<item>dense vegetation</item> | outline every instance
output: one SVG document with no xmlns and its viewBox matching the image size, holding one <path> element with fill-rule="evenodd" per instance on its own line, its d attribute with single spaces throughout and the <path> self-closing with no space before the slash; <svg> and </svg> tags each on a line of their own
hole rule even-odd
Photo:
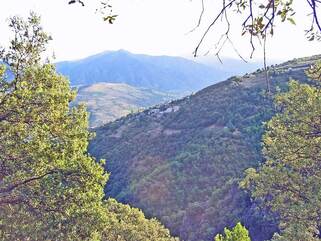
<svg viewBox="0 0 321 241">
<path fill-rule="evenodd" d="M 130 115 L 117 121 L 96 129 L 97 137 L 91 142 L 90 152 L 98 158 L 105 158 L 107 162 L 106 169 L 111 172 L 110 181 L 106 188 L 107 194 L 123 202 L 129 203 L 142 209 L 149 216 L 156 216 L 177 235 L 184 240 L 211 240 L 215 234 L 223 231 L 224 227 L 231 227 L 240 221 L 247 227 L 253 240 L 264 240 L 272 237 L 273 233 L 278 230 L 276 220 L 265 212 L 257 209 L 255 203 L 251 203 L 249 196 L 238 188 L 238 182 L 242 178 L 244 170 L 250 167 L 257 167 L 263 160 L 260 143 L 264 128 L 263 123 L 269 120 L 276 111 L 271 96 L 265 93 L 266 88 L 265 74 L 259 70 L 257 72 L 240 77 L 233 77 L 226 81 L 209 87 L 193 95 L 171 103 L 152 108 L 141 113 Z M 283 64 L 269 68 L 269 75 L 272 81 L 272 92 L 286 90 L 289 79 L 293 78 L 305 83 L 307 80 L 304 70 L 321 56 L 317 56 L 310 58 L 293 60 Z"/>
<path fill-rule="evenodd" d="M 74 100 L 75 94 L 70 88 L 68 79 L 56 73 L 52 64 L 41 62 L 41 55 L 45 50 L 50 37 L 44 32 L 40 25 L 40 18 L 32 13 L 26 22 L 15 16 L 10 21 L 10 26 L 13 30 L 14 36 L 9 49 L 0 51 L 1 62 L 6 63 L 0 66 L 0 224 L 0 240 L 122 240 L 143 241 L 174 240 L 166 229 L 155 219 L 147 220 L 142 212 L 119 203 L 112 199 L 104 200 L 104 187 L 108 178 L 102 166 L 102 161 L 97 161 L 87 153 L 88 141 L 91 135 L 88 130 L 88 117 L 84 106 L 70 107 L 70 103 Z M 10 71 L 11 79 L 7 75 L 7 67 Z"/>
<path fill-rule="evenodd" d="M 321 73 L 321 61 L 308 71 L 308 75 L 317 82 L 315 87 L 313 82 L 309 84 L 301 84 L 296 81 L 291 81 L 289 87 L 289 92 L 277 95 L 276 102 L 279 112 L 267 123 L 267 131 L 264 135 L 264 145 L 263 152 L 266 160 L 256 172 L 254 169 L 247 169 L 247 176 L 241 184 L 249 189 L 257 202 L 267 209 L 274 213 L 279 219 L 280 234 L 275 235 L 273 240 L 283 241 L 294 240 L 302 240 L 315 241 L 320 240 L 321 215 L 320 211 L 321 199 L 320 191 L 321 189 L 320 147 L 321 127 L 321 91 L 320 87 Z"/>
<path fill-rule="evenodd" d="M 241 223 L 237 223 L 235 227 L 231 230 L 230 230 L 227 228 L 224 229 L 224 235 L 220 234 L 217 234 L 215 237 L 215 241 L 251 241 L 248 231 L 245 227 L 243 227 Z"/>
<path fill-rule="evenodd" d="M 114 199 L 105 197 L 104 191 L 121 201 L 132 204 L 145 210 L 148 216 L 157 216 L 178 235 L 184 240 L 210 240 L 215 236 L 215 241 L 243 241 L 271 239 L 275 241 L 320 241 L 321 171 L 320 167 L 321 99 L 321 61 L 310 68 L 305 76 L 305 70 L 317 61 L 321 56 L 293 60 L 277 66 L 271 66 L 267 72 L 259 71 L 239 77 L 233 77 L 226 81 L 207 88 L 192 96 L 131 115 L 97 129 L 98 136 L 92 143 L 91 150 L 98 158 L 94 158 L 87 152 L 88 142 L 92 136 L 88 129 L 88 115 L 83 105 L 73 106 L 76 93 L 72 91 L 66 78 L 57 73 L 54 66 L 40 59 L 50 38 L 41 28 L 39 17 L 32 13 L 26 22 L 15 16 L 9 22 L 14 34 L 9 49 L 0 50 L 0 122 L 0 240 L 96 240 L 145 241 L 174 241 L 168 230 L 154 218 L 148 220 L 140 210 L 120 203 Z M 266 92 L 267 77 L 272 79 L 272 93 L 277 93 L 274 103 L 270 90 Z M 261 153 L 260 139 L 266 127 L 263 139 L 263 157 Z M 111 183 L 105 186 L 109 176 L 104 167 L 111 172 Z M 247 188 L 248 194 L 238 187 Z M 288 81 L 291 77 L 301 81 Z M 101 158 L 108 158 L 107 164 Z"/>
<path fill-rule="evenodd" d="M 161 103 L 164 103 L 179 97 L 179 95 L 156 91 L 150 89 L 138 88 L 126 84 L 112 83 L 98 83 L 93 85 L 79 87 L 77 93 L 75 104 L 85 104 L 90 115 L 89 122 L 90 127 L 97 127 L 112 121 L 131 113 L 136 112 Z"/>
</svg>

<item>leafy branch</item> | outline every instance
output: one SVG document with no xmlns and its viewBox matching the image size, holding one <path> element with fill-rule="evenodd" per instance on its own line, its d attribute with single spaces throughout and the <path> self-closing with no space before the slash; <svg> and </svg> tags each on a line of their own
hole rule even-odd
<svg viewBox="0 0 321 241">
<path fill-rule="evenodd" d="M 293 7 L 293 0 L 269 0 L 264 4 L 258 4 L 253 0 L 231 0 L 227 2 L 223 1 L 223 5 L 219 12 L 208 26 L 201 37 L 194 51 L 194 56 L 197 56 L 200 48 L 208 34 L 212 31 L 215 24 L 220 20 L 225 21 L 228 27 L 228 31 L 224 34 L 226 41 L 233 43 L 229 37 L 230 23 L 227 17 L 226 17 L 229 12 L 235 12 L 244 15 L 244 20 L 242 24 L 242 35 L 249 34 L 250 36 L 250 43 L 252 50 L 250 56 L 252 58 L 255 48 L 254 38 L 258 38 L 259 40 L 266 39 L 267 35 L 274 35 L 275 22 L 278 18 L 282 22 L 288 22 L 295 25 L 296 23 L 294 16 L 296 12 Z M 321 0 L 306 0 L 312 12 L 308 16 L 312 17 L 311 26 L 306 32 L 307 37 L 309 41 L 315 40 L 321 40 L 321 26 L 319 16 L 317 11 L 321 4 Z M 201 25 L 204 13 L 204 0 L 202 0 L 202 10 L 197 25 L 193 30 L 197 28 Z M 216 45 L 220 45 L 219 43 L 222 39 L 221 37 Z M 223 48 L 219 48 L 220 51 Z"/>
</svg>

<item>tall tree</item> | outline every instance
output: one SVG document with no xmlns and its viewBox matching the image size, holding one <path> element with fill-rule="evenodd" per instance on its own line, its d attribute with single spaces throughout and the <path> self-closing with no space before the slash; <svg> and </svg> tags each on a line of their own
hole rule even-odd
<svg viewBox="0 0 321 241">
<path fill-rule="evenodd" d="M 45 50 L 50 37 L 41 29 L 40 18 L 32 13 L 27 22 L 17 17 L 11 18 L 10 25 L 14 33 L 14 38 L 8 51 L 2 50 L 0 56 L 3 63 L 0 68 L 0 226 L 0 240 L 7 240 L 147 240 L 142 237 L 150 237 L 150 240 L 173 240 L 166 229 L 155 220 L 147 220 L 141 212 L 110 200 L 104 201 L 104 189 L 108 176 L 104 171 L 103 166 L 87 153 L 88 140 L 92 136 L 88 129 L 88 117 L 84 106 L 70 107 L 70 103 L 75 97 L 75 91 L 72 91 L 66 78 L 56 73 L 54 66 L 48 63 L 41 62 L 41 55 Z M 114 232 L 118 237 L 111 236 Z"/>
<path fill-rule="evenodd" d="M 321 215 L 320 209 L 321 203 L 321 168 L 320 164 L 321 150 L 320 146 L 321 142 L 321 91 L 320 87 L 304 84 L 300 84 L 295 81 L 291 81 L 289 85 L 289 92 L 277 95 L 275 102 L 281 112 L 271 119 L 267 124 L 267 131 L 263 138 L 264 142 L 263 152 L 266 158 L 265 163 L 260 167 L 258 171 L 251 169 L 247 170 L 247 175 L 241 184 L 250 190 L 253 197 L 266 208 L 279 218 L 280 223 L 279 225 L 281 233 L 274 236 L 274 240 L 319 240 L 321 223 L 320 219 Z M 307 73 L 311 77 L 320 80 L 321 71 L 320 62 Z"/>
<path fill-rule="evenodd" d="M 104 195 L 103 188 L 107 180 L 107 176 L 101 166 L 91 157 L 86 152 L 87 146 L 90 135 L 87 129 L 87 114 L 83 106 L 70 108 L 69 103 L 75 98 L 75 92 L 70 89 L 68 80 L 62 76 L 58 75 L 52 65 L 40 63 L 40 56 L 50 38 L 43 31 L 39 24 L 41 20 L 33 13 L 26 22 L 19 18 L 15 17 L 11 19 L 10 25 L 15 35 L 8 52 L 2 51 L 2 59 L 7 65 L 9 73 L 4 71 L 6 67 L 2 66 L 0 86 L 0 174 L 0 236 L 6 240 L 45 240 L 74 239 L 75 237 L 90 238 L 100 217 L 95 217 L 93 213 L 97 214 L 100 203 Z M 14 76 L 11 80 L 5 77 L 7 73 Z M 80 225 L 83 221 L 88 225 Z"/>
</svg>

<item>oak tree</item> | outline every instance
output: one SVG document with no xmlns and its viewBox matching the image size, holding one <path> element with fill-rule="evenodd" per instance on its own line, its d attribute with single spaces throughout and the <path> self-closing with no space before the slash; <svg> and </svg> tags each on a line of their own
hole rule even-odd
<svg viewBox="0 0 321 241">
<path fill-rule="evenodd" d="M 77 106 L 71 107 L 70 103 L 74 100 L 76 92 L 72 90 L 67 79 L 56 72 L 55 67 L 49 63 L 41 61 L 41 57 L 50 38 L 43 30 L 40 24 L 40 18 L 33 13 L 26 21 L 18 17 L 13 17 L 10 22 L 14 37 L 8 50 L 2 50 L 0 55 L 2 63 L 0 71 L 0 240 L 130 240 L 134 241 L 161 240 L 167 241 L 174 240 L 166 229 L 156 220 L 149 220 L 145 218 L 142 212 L 111 200 L 104 200 L 104 187 L 108 178 L 102 166 L 102 161 L 97 161 L 87 153 L 88 141 L 92 135 L 88 130 L 88 115 L 84 106 Z"/>
</svg>

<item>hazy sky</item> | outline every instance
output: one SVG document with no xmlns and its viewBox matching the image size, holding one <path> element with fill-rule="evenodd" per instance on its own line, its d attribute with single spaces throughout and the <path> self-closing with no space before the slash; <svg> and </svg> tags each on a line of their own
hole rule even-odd
<svg viewBox="0 0 321 241">
<path fill-rule="evenodd" d="M 114 25 L 110 25 L 102 21 L 101 17 L 94 12 L 98 1 L 92 0 L 87 0 L 87 7 L 69 6 L 66 0 L 0 0 L 1 5 L 0 12 L 0 44 L 5 45 L 8 41 L 9 33 L 6 20 L 8 17 L 18 14 L 26 17 L 31 10 L 41 14 L 44 28 L 54 37 L 51 46 L 58 60 L 76 59 L 107 50 L 125 49 L 135 53 L 142 53 L 156 55 L 177 55 L 190 57 L 202 33 L 212 17 L 218 12 L 219 8 L 216 4 L 220 4 L 218 0 L 205 0 L 207 7 L 204 19 L 204 24 L 198 29 L 192 33 L 187 34 L 196 25 L 201 8 L 199 0 L 113 0 L 114 10 L 119 16 Z M 285 60 L 292 58 L 312 55 L 321 53 L 321 42 L 308 42 L 304 36 L 304 29 L 309 26 L 305 13 L 296 15 L 300 22 L 295 26 L 287 25 L 276 29 L 276 35 L 268 44 L 268 58 Z M 239 26 L 233 25 L 232 34 L 236 46 L 245 57 L 249 56 L 250 49 L 248 39 L 240 37 Z M 224 29 L 224 25 L 217 25 L 216 29 L 209 35 L 201 51 L 202 54 L 215 45 L 215 41 Z M 221 55 L 238 58 L 232 47 L 227 45 Z M 254 58 L 262 58 L 262 48 L 258 45 Z M 305 1 L 300 1 L 299 9 L 307 9 Z M 240 19 L 232 18 L 239 23 Z"/>
</svg>

